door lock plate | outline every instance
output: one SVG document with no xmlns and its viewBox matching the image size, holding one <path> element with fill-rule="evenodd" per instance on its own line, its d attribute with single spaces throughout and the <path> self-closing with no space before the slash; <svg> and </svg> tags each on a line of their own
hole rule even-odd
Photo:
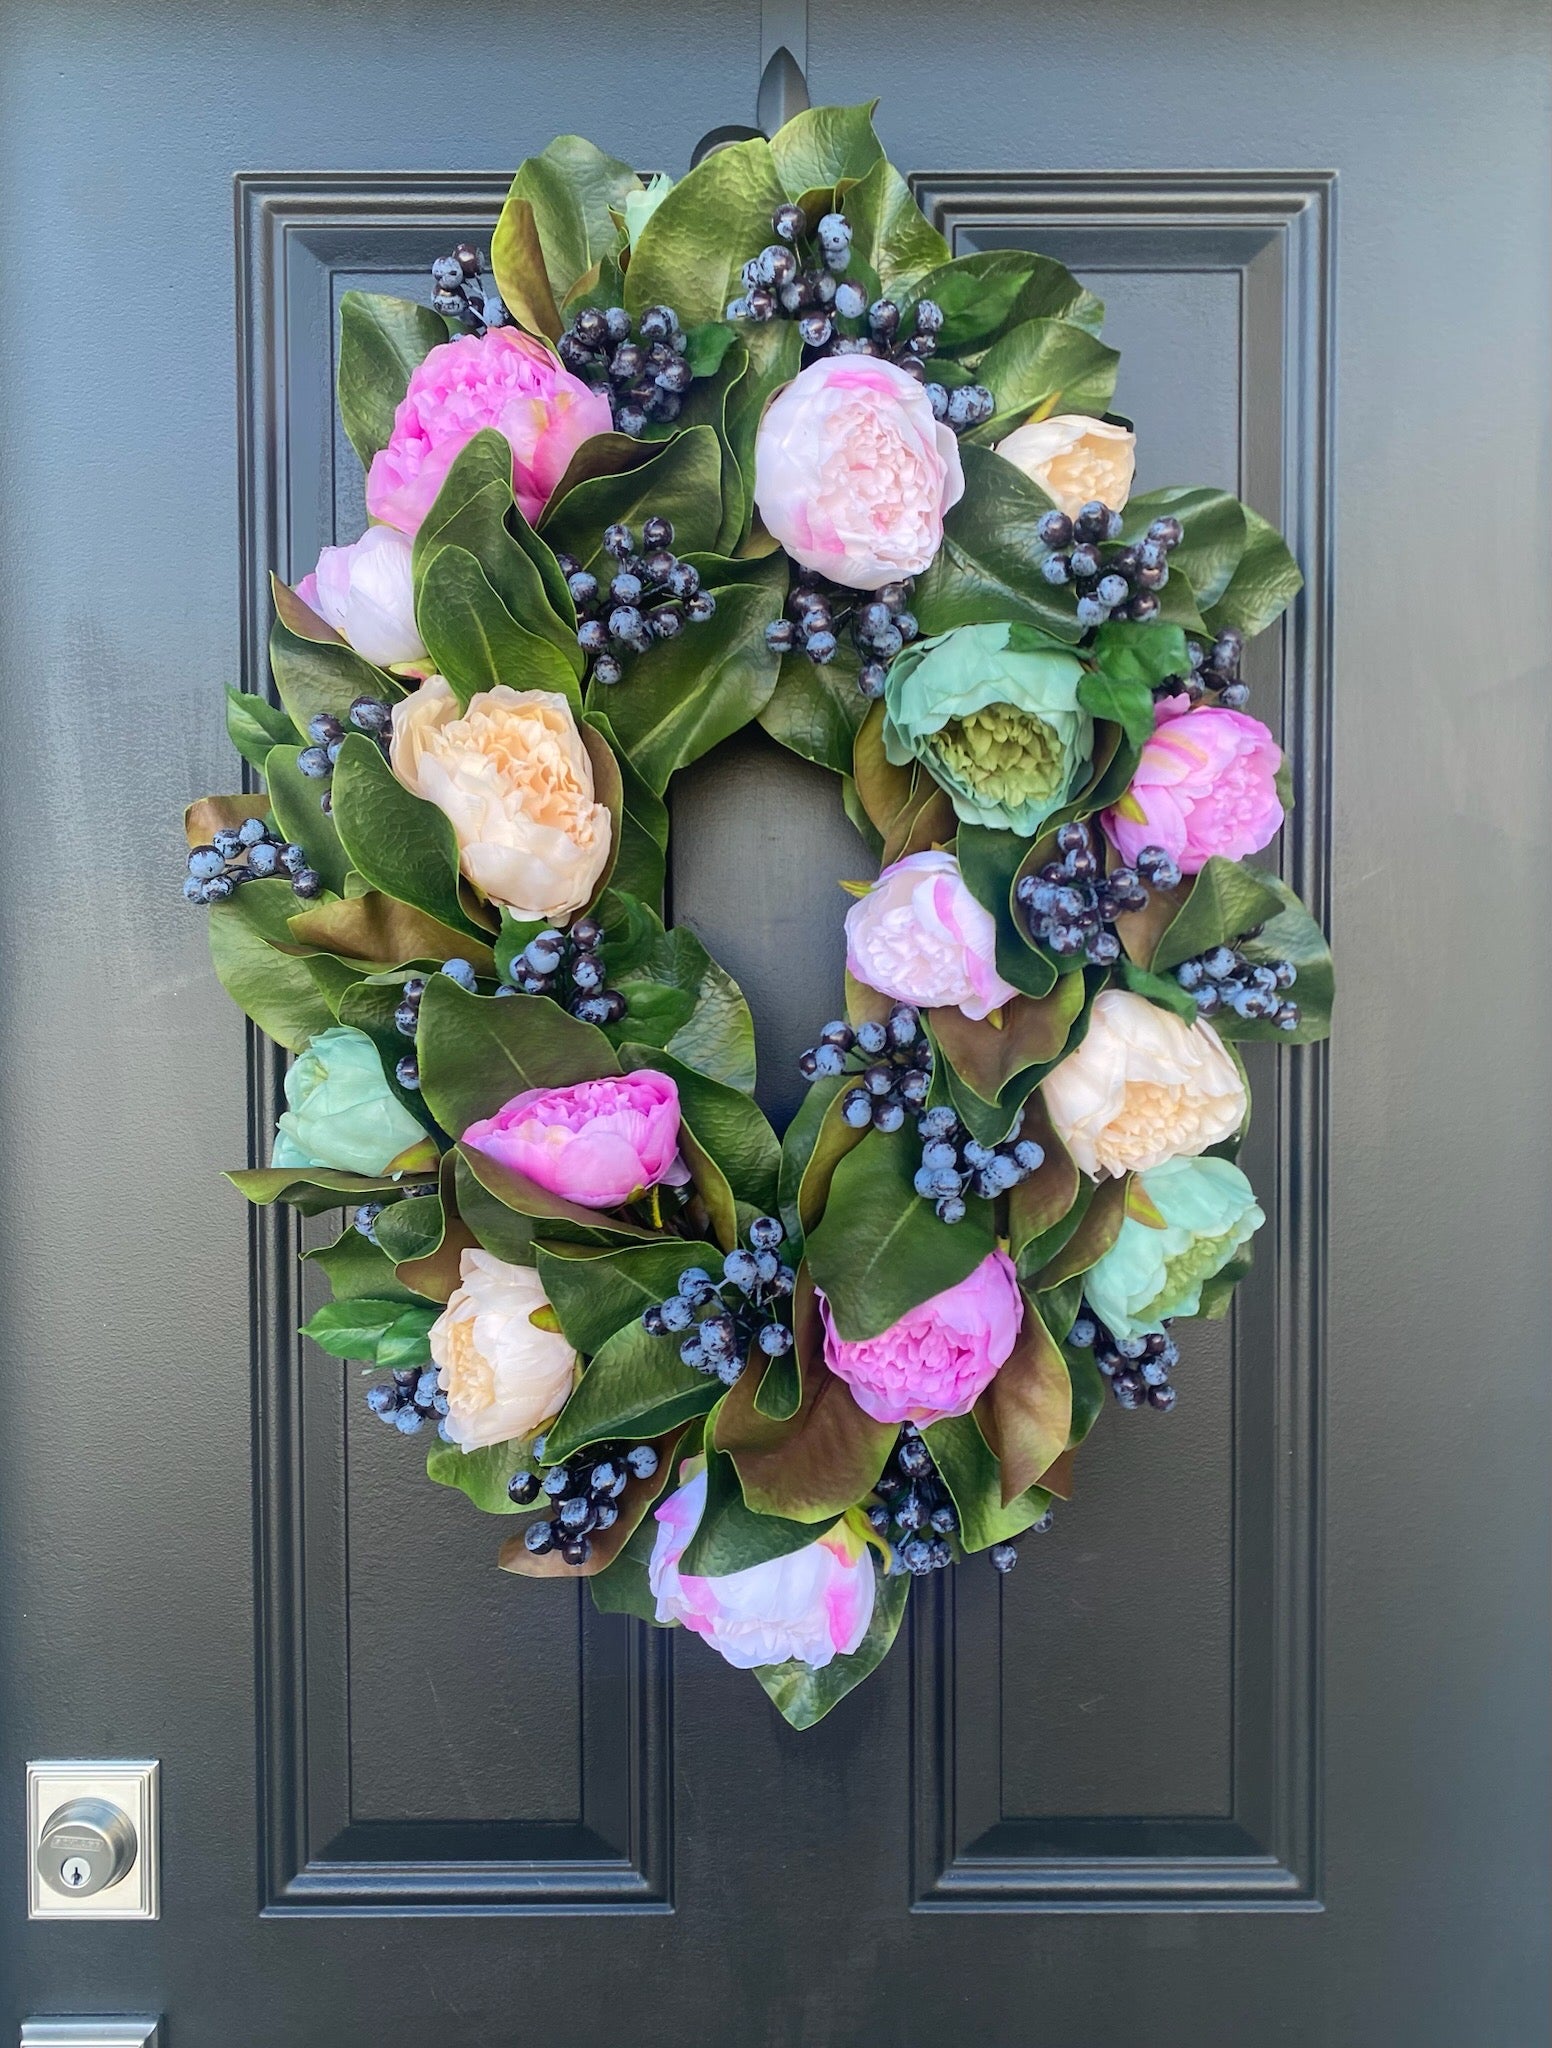
<svg viewBox="0 0 1552 2048">
<path fill-rule="evenodd" d="M 158 1764 L 153 1761 L 30 1761 L 26 1768 L 30 1919 L 156 1919 L 159 1914 L 158 1851 Z"/>
</svg>

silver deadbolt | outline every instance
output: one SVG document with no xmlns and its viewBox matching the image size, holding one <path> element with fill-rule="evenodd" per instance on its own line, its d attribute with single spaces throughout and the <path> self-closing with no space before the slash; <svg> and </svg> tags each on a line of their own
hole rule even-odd
<svg viewBox="0 0 1552 2048">
<path fill-rule="evenodd" d="M 104 1799 L 85 1797 L 68 1800 L 50 1815 L 44 1826 L 37 1850 L 38 1876 L 55 1892 L 66 1896 L 89 1897 L 121 1879 L 134 1863 L 138 1845 L 135 1828 L 129 1816 L 119 1807 Z"/>
</svg>

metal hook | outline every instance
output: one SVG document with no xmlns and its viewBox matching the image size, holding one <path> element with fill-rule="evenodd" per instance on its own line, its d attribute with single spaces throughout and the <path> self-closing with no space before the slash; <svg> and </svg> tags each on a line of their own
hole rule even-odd
<svg viewBox="0 0 1552 2048">
<path fill-rule="evenodd" d="M 758 88 L 756 110 L 757 127 L 732 124 L 718 126 L 705 134 L 690 157 L 692 169 L 715 151 L 739 142 L 768 137 L 796 115 L 809 107 L 810 101 L 805 74 L 790 50 L 784 45 L 778 48 L 765 66 Z"/>
</svg>

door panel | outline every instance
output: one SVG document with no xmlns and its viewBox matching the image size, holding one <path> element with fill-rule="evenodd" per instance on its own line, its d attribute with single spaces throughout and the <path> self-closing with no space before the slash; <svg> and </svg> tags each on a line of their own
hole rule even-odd
<svg viewBox="0 0 1552 2048">
<path fill-rule="evenodd" d="M 814 98 L 882 97 L 883 138 L 956 249 L 1038 245 L 1103 295 L 1141 445 L 1141 483 L 1221 482 L 1284 526 L 1309 581 L 1284 630 L 1255 645 L 1256 709 L 1280 725 L 1301 776 L 1283 867 L 1333 933 L 1343 986 L 1333 1049 L 1260 1061 L 1250 1168 L 1271 1219 L 1232 1324 L 1193 1329 L 1174 1417 L 1104 1416 L 1070 1502 L 1009 1581 L 967 1568 L 916 1601 L 908 1645 L 820 1728 L 800 1736 L 699 1644 L 595 1613 L 578 1589 L 499 1576 L 493 1531 L 363 1412 L 357 1379 L 292 1336 L 308 1306 L 288 1222 L 246 1215 L 215 1174 L 269 1140 L 279 1073 L 209 977 L 198 918 L 177 903 L 178 805 L 230 777 L 218 685 L 262 677 L 269 568 L 293 575 L 362 523 L 360 470 L 332 415 L 330 337 L 345 288 L 417 289 L 431 255 L 493 220 L 511 163 L 566 128 L 673 171 L 712 123 L 748 117 L 763 39 L 754 9 L 698 8 L 657 30 L 613 0 L 577 16 L 512 6 L 0 3 L 0 276 L 67 280 L 0 293 L 0 635 L 12 773 L 0 790 L 0 1120 L 9 1422 L 0 1444 L 0 1830 L 16 1845 L 24 1756 L 149 1755 L 162 1759 L 164 1917 L 152 1926 L 26 1924 L 16 1856 L 0 1853 L 0 2028 L 36 2011 L 164 2010 L 171 2048 L 470 2048 L 582 2025 L 637 2043 L 843 2048 L 864 2040 L 1186 2048 L 1530 2048 L 1545 2038 L 1547 1021 L 1541 1004 L 1549 590 L 1524 561 L 1548 526 L 1549 24 L 1529 0 L 1436 0 L 1402 24 L 1379 0 L 1082 12 L 829 0 L 808 10 Z M 837 1002 L 842 878 L 867 870 L 832 783 L 751 733 L 684 775 L 674 793 L 673 898 L 756 1005 L 764 1101 L 779 1119 L 798 1099 L 793 1056 Z M 1434 537 L 1487 508 L 1516 544 L 1448 574 Z"/>
</svg>

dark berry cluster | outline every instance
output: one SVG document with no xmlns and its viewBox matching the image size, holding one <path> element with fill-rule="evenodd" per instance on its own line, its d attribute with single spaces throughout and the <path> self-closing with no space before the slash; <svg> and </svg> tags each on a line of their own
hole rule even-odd
<svg viewBox="0 0 1552 2048">
<path fill-rule="evenodd" d="M 1182 872 L 1171 856 L 1155 846 L 1142 849 L 1135 866 L 1116 865 L 1102 872 L 1103 842 L 1081 821 L 1068 821 L 1056 833 L 1059 858 L 1020 878 L 1014 893 L 1031 937 L 1060 957 L 1084 957 L 1091 965 L 1110 966 L 1120 958 L 1122 944 L 1113 928 L 1118 915 L 1146 908 L 1150 889 L 1167 890 L 1179 884 Z"/>
<path fill-rule="evenodd" d="M 670 423 L 677 418 L 694 375 L 686 354 L 688 344 L 674 309 L 663 304 L 647 307 L 635 322 L 623 307 L 585 308 L 577 313 L 557 344 L 561 359 L 570 370 L 607 394 L 617 431 L 636 437 L 642 436 L 650 422 Z"/>
<path fill-rule="evenodd" d="M 763 322 L 782 317 L 795 320 L 809 356 L 863 355 L 890 361 L 925 386 L 935 417 L 959 432 L 981 424 L 995 413 L 994 395 L 982 384 L 948 387 L 926 379 L 925 363 L 934 356 L 945 315 L 930 298 L 918 299 L 906 320 L 898 303 L 885 297 L 870 303 L 862 286 L 846 278 L 852 257 L 853 230 L 842 212 L 830 212 L 811 225 L 801 206 L 789 202 L 776 209 L 771 221 L 778 240 L 742 266 L 743 293 L 726 306 L 728 319 Z"/>
<path fill-rule="evenodd" d="M 914 1423 L 905 1423 L 874 1490 L 878 1499 L 866 1512 L 874 1531 L 890 1544 L 894 1568 L 919 1577 L 954 1564 L 957 1554 L 953 1540 L 959 1529 L 958 1514 L 939 1475 L 931 1451 Z"/>
<path fill-rule="evenodd" d="M 415 976 L 405 980 L 402 986 L 401 999 L 394 1013 L 394 1025 L 400 1035 L 412 1041 L 416 1040 L 420 1007 L 426 986 L 426 978 Z M 474 968 L 467 960 L 456 958 L 446 962 L 439 971 L 470 993 L 478 993 L 478 983 Z M 420 1080 L 417 1055 L 411 1051 L 396 1062 L 395 1075 L 401 1086 L 409 1090 L 419 1090 Z"/>
<path fill-rule="evenodd" d="M 1207 1019 L 1226 1011 L 1241 1019 L 1270 1021 L 1290 1033 L 1299 1026 L 1299 1006 L 1285 996 L 1297 979 L 1296 967 L 1288 959 L 1267 963 L 1250 961 L 1237 946 L 1221 945 L 1180 964 L 1174 971 L 1179 985 L 1193 996 L 1199 1015 Z"/>
<path fill-rule="evenodd" d="M 495 286 L 486 287 L 481 276 L 487 263 L 484 253 L 468 242 L 458 244 L 450 254 L 436 259 L 430 267 L 434 289 L 432 309 L 460 326 L 467 334 L 480 336 L 489 328 L 510 324 L 510 317 Z"/>
<path fill-rule="evenodd" d="M 189 852 L 183 890 L 186 901 L 206 906 L 228 900 L 242 883 L 278 875 L 289 876 L 294 894 L 305 900 L 317 897 L 323 886 L 321 876 L 308 865 L 302 846 L 283 840 L 256 816 L 236 827 L 217 830 L 210 842 L 195 847 Z"/>
<path fill-rule="evenodd" d="M 297 768 L 307 778 L 326 783 L 330 781 L 347 733 L 347 725 L 329 713 L 318 713 L 310 719 L 307 729 L 309 744 L 298 755 Z M 392 710 L 389 704 L 363 695 L 352 701 L 347 714 L 349 728 L 373 740 L 387 755 L 392 722 Z M 327 815 L 332 809 L 332 793 L 326 787 L 320 798 L 320 808 Z"/>
<path fill-rule="evenodd" d="M 909 579 L 886 584 L 875 592 L 858 592 L 829 582 L 816 572 L 797 567 L 785 608 L 785 617 L 766 626 L 766 647 L 780 656 L 799 649 L 816 665 L 828 665 L 838 652 L 840 631 L 849 629 L 859 660 L 858 687 L 863 697 L 872 701 L 883 696 L 888 662 L 919 633 L 916 618 L 908 607 L 913 585 Z"/>
<path fill-rule="evenodd" d="M 1074 1347 L 1093 1350 L 1096 1364 L 1110 1383 L 1111 1391 L 1119 1406 L 1132 1410 L 1146 1405 L 1166 1413 L 1176 1404 L 1177 1394 L 1169 1375 L 1180 1359 L 1178 1348 L 1165 1329 L 1116 1338 L 1085 1303 L 1067 1339 Z"/>
<path fill-rule="evenodd" d="M 427 1422 L 435 1422 L 441 1435 L 447 1440 L 443 1420 L 448 1412 L 448 1396 L 439 1389 L 437 1367 L 429 1366 L 394 1371 L 388 1379 L 374 1382 L 366 1391 L 366 1403 L 372 1413 L 405 1434 L 416 1434 Z"/>
<path fill-rule="evenodd" d="M 1072 585 L 1077 595 L 1077 616 L 1082 625 L 1095 628 L 1111 617 L 1143 622 L 1158 618 L 1161 604 L 1156 594 L 1169 580 L 1168 556 L 1184 537 L 1180 521 L 1168 515 L 1154 520 L 1140 542 L 1119 546 L 1123 517 L 1097 501 L 1090 501 L 1072 518 L 1057 509 L 1044 514 L 1036 531 L 1049 552 L 1040 565 L 1046 581 L 1056 586 Z"/>
<path fill-rule="evenodd" d="M 705 623 L 716 614 L 715 597 L 701 588 L 698 570 L 672 553 L 674 530 L 670 520 L 652 515 L 643 522 L 640 552 L 630 526 L 618 522 L 605 530 L 604 549 L 619 566 L 606 584 L 569 554 L 557 557 L 579 617 L 577 642 L 588 659 L 590 679 L 608 687 L 622 680 L 622 655 L 643 652 L 656 642 L 676 638 L 687 624 Z"/>
<path fill-rule="evenodd" d="M 786 1355 L 793 1343 L 791 1327 L 782 1318 L 782 1305 L 792 1298 L 795 1271 L 778 1256 L 786 1233 L 778 1218 L 767 1216 L 754 1219 L 748 1229 L 748 1248 L 736 1248 L 724 1257 L 721 1279 L 715 1282 L 703 1267 L 689 1267 L 678 1275 L 677 1292 L 642 1313 L 642 1326 L 653 1337 L 678 1337 L 681 1362 L 730 1386 L 741 1376 L 752 1346 L 757 1345 L 768 1359 Z"/>
<path fill-rule="evenodd" d="M 965 1191 L 990 1200 L 1008 1193 L 1044 1165 L 1045 1149 L 1034 1139 L 1011 1137 L 996 1146 L 987 1146 L 964 1131 L 952 1109 L 942 1106 L 927 1110 L 916 1127 L 923 1146 L 914 1185 L 918 1196 L 933 1203 L 939 1220 L 951 1225 L 961 1222 L 966 1214 Z"/>
<path fill-rule="evenodd" d="M 623 993 L 607 987 L 603 951 L 604 932 L 600 923 L 593 917 L 576 918 L 568 929 L 546 928 L 535 935 L 513 965 L 511 982 L 499 985 L 496 994 L 550 995 L 582 1021 L 600 1027 L 622 1020 L 628 1007 Z"/>
<path fill-rule="evenodd" d="M 1183 691 L 1194 704 L 1209 696 L 1224 708 L 1242 710 L 1249 701 L 1249 686 L 1241 678 L 1239 665 L 1244 649 L 1244 636 L 1237 628 L 1226 628 L 1208 649 L 1194 639 L 1186 643 L 1191 666 L 1189 675 L 1183 678 L 1169 678 L 1155 695 L 1166 695 Z"/>
<path fill-rule="evenodd" d="M 524 1547 L 537 1557 L 556 1550 L 567 1564 L 578 1566 L 589 1562 L 593 1536 L 610 1528 L 618 1518 L 620 1499 L 631 1479 L 648 1480 L 658 1471 L 658 1453 L 650 1443 L 591 1445 L 566 1462 L 550 1466 L 541 1478 L 529 1468 L 516 1472 L 508 1482 L 508 1496 L 516 1506 L 525 1507 L 543 1499 L 550 1505 L 550 1515 L 534 1519 L 524 1531 Z M 538 1438 L 532 1448 L 536 1462 L 543 1462 L 544 1438 Z"/>
<path fill-rule="evenodd" d="M 871 1127 L 889 1134 L 903 1128 L 907 1115 L 924 1107 L 931 1085 L 932 1049 L 915 1008 L 899 1003 L 892 1008 L 886 1022 L 868 1020 L 854 1028 L 839 1019 L 824 1026 L 817 1044 L 799 1056 L 799 1070 L 808 1081 L 857 1072 L 861 1081 L 841 1098 L 841 1115 L 851 1128 L 861 1130 Z"/>
</svg>

